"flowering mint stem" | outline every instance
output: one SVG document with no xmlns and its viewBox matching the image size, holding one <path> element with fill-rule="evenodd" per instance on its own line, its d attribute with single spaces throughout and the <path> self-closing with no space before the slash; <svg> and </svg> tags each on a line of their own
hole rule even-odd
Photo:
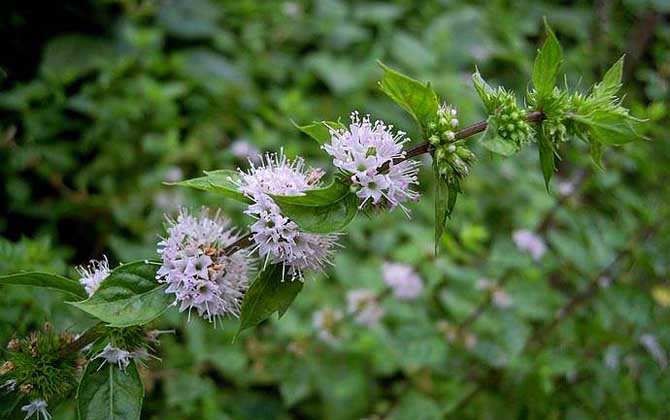
<svg viewBox="0 0 670 420">
<path fill-rule="evenodd" d="M 464 139 L 485 131 L 488 125 L 486 120 L 481 120 L 466 127 L 460 130 L 455 133 L 455 140 Z M 424 142 L 407 150 L 406 154 L 404 158 L 397 159 L 394 163 L 399 163 L 403 161 L 432 151 L 432 145 L 428 142 Z M 536 123 L 542 121 L 545 117 L 544 113 L 540 111 L 535 111 L 526 115 L 525 119 L 527 122 Z"/>
<path fill-rule="evenodd" d="M 104 329 L 102 323 L 98 323 L 89 329 L 83 334 L 78 338 L 66 346 L 62 348 L 59 354 L 60 357 L 64 357 L 72 353 L 77 353 L 87 346 L 95 341 L 99 338 L 104 334 Z"/>
</svg>

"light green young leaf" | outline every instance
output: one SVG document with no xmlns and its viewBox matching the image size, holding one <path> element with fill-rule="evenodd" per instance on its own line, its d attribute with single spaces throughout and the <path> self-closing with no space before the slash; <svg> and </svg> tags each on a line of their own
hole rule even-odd
<svg viewBox="0 0 670 420">
<path fill-rule="evenodd" d="M 640 121 L 632 117 L 612 109 L 599 109 L 588 115 L 573 114 L 569 116 L 579 122 L 588 126 L 589 135 L 593 139 L 605 145 L 621 145 L 643 137 L 636 132 L 635 125 Z"/>
<path fill-rule="evenodd" d="M 504 156 L 509 156 L 517 152 L 518 150 L 515 144 L 504 139 L 498 134 L 498 127 L 495 118 L 489 117 L 487 121 L 487 128 L 480 140 L 482 145 L 488 150 L 494 153 Z"/>
<path fill-rule="evenodd" d="M 315 233 L 328 233 L 342 230 L 351 222 L 358 212 L 358 199 L 350 190 L 348 185 L 341 181 L 336 179 L 328 186 L 324 188 L 306 191 L 304 195 L 298 196 L 273 196 L 274 201 L 279 205 L 284 215 L 292 220 L 303 230 Z"/>
<path fill-rule="evenodd" d="M 287 274 L 283 272 L 283 267 L 278 264 L 274 264 L 267 267 L 259 273 L 254 281 L 247 291 L 243 301 L 240 316 L 240 323 L 235 339 L 244 330 L 255 326 L 267 319 L 274 313 L 278 312 L 280 318 L 286 312 L 303 286 L 303 282 L 298 280 L 292 280 L 288 277 L 284 278 Z"/>
<path fill-rule="evenodd" d="M 546 39 L 541 49 L 539 49 L 534 63 L 532 76 L 533 84 L 537 92 L 537 107 L 541 109 L 546 99 L 550 98 L 554 87 L 563 58 L 562 49 L 555 35 L 545 20 Z"/>
<path fill-rule="evenodd" d="M 431 87 L 429 83 L 424 84 L 401 73 L 379 62 L 380 67 L 385 71 L 383 77 L 379 84 L 381 90 L 412 116 L 419 125 L 424 135 L 429 132 L 428 125 L 436 116 L 439 104 L 437 95 Z"/>
<path fill-rule="evenodd" d="M 494 91 L 492 87 L 483 79 L 477 67 L 472 76 L 473 85 L 480 98 L 484 104 L 488 112 L 491 113 L 495 111 L 495 104 L 493 99 Z"/>
<path fill-rule="evenodd" d="M 331 138 L 330 129 L 346 129 L 345 125 L 339 122 L 335 121 L 328 121 L 314 122 L 311 124 L 301 126 L 292 121 L 293 125 L 301 131 L 309 136 L 315 140 L 322 145 L 330 142 Z"/>
<path fill-rule="evenodd" d="M 103 363 L 102 358 L 89 362 L 77 389 L 77 411 L 79 420 L 131 420 L 140 418 L 144 395 L 144 388 L 135 364 L 131 363 L 123 373 L 114 363 Z"/>
<path fill-rule="evenodd" d="M 65 293 L 75 298 L 86 298 L 87 294 L 83 286 L 76 281 L 58 275 L 40 272 L 26 272 L 0 276 L 0 285 L 21 285 L 35 287 L 47 288 Z"/>
<path fill-rule="evenodd" d="M 141 261 L 121 265 L 112 271 L 109 276 L 101 284 L 98 290 L 89 299 L 79 302 L 68 302 L 72 305 L 107 323 L 113 327 L 125 327 L 145 324 L 155 319 L 165 312 L 172 302 L 174 298 L 165 293 L 166 286 L 158 283 L 155 278 L 158 265 Z"/>
<path fill-rule="evenodd" d="M 184 186 L 204 191 L 218 193 L 244 203 L 251 203 L 251 200 L 239 191 L 235 183 L 239 178 L 239 172 L 232 170 L 223 169 L 213 171 L 205 172 L 205 176 L 177 182 L 166 182 L 165 185 Z"/>
<path fill-rule="evenodd" d="M 594 85 L 591 95 L 594 98 L 600 100 L 611 100 L 616 94 L 622 86 L 622 78 L 624 62 L 624 55 L 618 61 L 614 63 L 604 76 L 601 82 Z"/>
</svg>

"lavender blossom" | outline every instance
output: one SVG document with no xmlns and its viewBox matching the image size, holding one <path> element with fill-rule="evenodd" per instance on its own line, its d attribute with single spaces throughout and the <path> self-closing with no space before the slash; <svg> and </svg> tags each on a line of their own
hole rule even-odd
<svg viewBox="0 0 670 420">
<path fill-rule="evenodd" d="M 387 126 L 380 120 L 371 123 L 369 115 L 361 120 L 357 111 L 351 113 L 351 123 L 348 129 L 331 129 L 331 142 L 322 147 L 333 159 L 333 165 L 350 175 L 353 186 L 358 189 L 356 194 L 361 200 L 360 208 L 371 205 L 377 208 L 391 208 L 400 207 L 409 217 L 409 212 L 401 203 L 418 199 L 419 194 L 409 188 L 414 185 L 418 185 L 417 173 L 420 162 L 408 160 L 395 163 L 406 156 L 402 146 L 409 141 L 404 132 L 398 131 L 394 134 L 392 125 Z"/>
<path fill-rule="evenodd" d="M 94 356 L 92 360 L 98 359 L 99 358 L 103 359 L 103 363 L 99 366 L 98 370 L 102 368 L 106 363 L 112 364 L 116 364 L 120 370 L 125 371 L 129 365 L 132 358 L 132 354 L 128 351 L 117 347 L 115 347 L 108 343 L 101 352 Z"/>
<path fill-rule="evenodd" d="M 412 300 L 417 298 L 423 291 L 423 281 L 410 265 L 395 263 L 384 263 L 382 267 L 383 280 L 392 290 L 395 297 L 401 300 Z"/>
<path fill-rule="evenodd" d="M 48 420 L 53 417 L 48 413 L 47 409 L 48 405 L 45 401 L 41 399 L 37 399 L 32 401 L 28 404 L 21 407 L 21 411 L 27 412 L 24 419 L 29 419 L 34 415 L 38 420 L 41 418 Z"/>
<path fill-rule="evenodd" d="M 303 159 L 290 160 L 281 152 L 277 154 L 266 154 L 258 167 L 251 163 L 251 168 L 246 172 L 242 172 L 238 185 L 241 191 L 254 202 L 244 212 L 256 220 L 250 227 L 255 247 L 261 257 L 283 265 L 282 279 L 288 274 L 291 280 L 298 279 L 302 280 L 304 270 L 319 270 L 330 260 L 337 237 L 335 234 L 314 234 L 300 231 L 297 224 L 283 215 L 280 208 L 271 197 L 271 195 L 281 195 L 290 196 L 301 195 L 306 191 L 316 188 L 324 172 L 319 169 L 306 170 Z"/>
<path fill-rule="evenodd" d="M 169 284 L 165 293 L 175 294 L 175 305 L 179 304 L 179 311 L 189 310 L 189 317 L 192 309 L 197 310 L 198 314 L 211 322 L 216 322 L 217 318 L 227 315 L 239 316 L 242 298 L 249 284 L 248 275 L 250 265 L 245 252 L 241 250 L 229 255 L 224 251 L 239 239 L 239 235 L 231 229 L 229 220 L 223 217 L 217 212 L 213 217 L 209 217 L 208 212 L 204 209 L 199 216 L 195 217 L 182 210 L 176 220 L 169 220 L 168 237 L 159 242 L 158 249 L 163 263 L 157 274 L 158 281 Z"/>
<path fill-rule="evenodd" d="M 88 295 L 89 296 L 93 295 L 98 289 L 100 285 L 109 275 L 110 271 L 107 258 L 103 256 L 103 260 L 91 260 L 87 266 L 80 266 L 76 268 L 77 272 L 81 275 L 79 282 L 83 285 Z"/>
<path fill-rule="evenodd" d="M 348 292 L 346 297 L 347 301 L 347 313 L 354 315 L 354 320 L 357 324 L 368 327 L 372 327 L 377 325 L 386 312 L 384 310 L 379 304 L 377 296 L 374 291 L 367 289 L 356 289 Z"/>
<path fill-rule="evenodd" d="M 521 229 L 523 230 L 518 230 L 513 233 L 513 240 L 518 249 L 529 253 L 535 261 L 539 260 L 547 251 L 547 247 L 543 239 L 532 231 Z"/>
</svg>

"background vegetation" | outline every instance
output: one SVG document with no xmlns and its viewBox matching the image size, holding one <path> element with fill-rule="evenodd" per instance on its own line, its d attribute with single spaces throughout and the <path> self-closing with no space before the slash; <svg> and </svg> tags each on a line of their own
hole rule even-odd
<svg viewBox="0 0 670 420">
<path fill-rule="evenodd" d="M 195 0 L 109 1 L 28 2 L 3 5 L 0 26 L 3 40 L 0 107 L 0 275 L 32 268 L 74 275 L 73 266 L 106 254 L 112 263 L 153 257 L 165 214 L 173 214 L 180 205 L 221 207 L 243 227 L 238 204 L 200 193 L 161 186 L 162 181 L 194 177 L 206 170 L 247 164 L 232 152 L 231 144 L 241 139 L 264 151 L 283 149 L 290 155 L 302 154 L 315 164 L 328 162 L 316 144 L 293 128 L 291 122 L 345 118 L 353 108 L 391 122 L 418 140 L 411 121 L 377 89 L 379 59 L 421 80 L 431 80 L 439 94 L 458 106 L 463 124 L 482 118 L 484 112 L 468 80 L 476 64 L 488 80 L 524 92 L 546 15 L 565 49 L 568 83 L 589 86 L 623 53 L 627 53 L 624 86 L 633 115 L 648 119 L 644 132 L 651 140 L 606 151 L 603 172 L 592 166 L 586 145 L 573 141 L 565 154 L 551 195 L 546 192 L 534 146 L 509 159 L 494 158 L 476 146 L 480 159 L 467 181 L 435 258 L 431 199 L 412 205 L 413 217 L 409 223 L 400 211 L 354 222 L 328 275 L 313 275 L 284 319 L 267 322 L 232 345 L 235 320 L 214 331 L 207 323 L 170 311 L 159 327 L 176 329 L 157 349 L 162 361 L 141 372 L 148 392 L 143 416 L 156 419 L 211 418 L 441 418 L 448 414 L 460 418 L 664 418 L 670 416 L 670 378 L 666 370 L 670 337 L 669 133 L 670 123 L 670 6 L 663 0 L 585 1 L 435 1 L 349 2 L 333 0 L 276 2 Z M 418 303 L 404 303 L 387 296 L 382 303 L 386 313 L 380 325 L 368 329 L 346 319 L 337 326 L 337 344 L 321 341 L 311 318 L 321 308 L 346 309 L 345 292 L 357 288 L 383 289 L 381 266 L 386 260 L 411 264 L 427 285 Z M 48 292 L 2 287 L 0 291 L 0 343 L 37 328 L 46 320 L 76 333 L 92 323 L 59 304 Z M 514 246 L 511 235 L 518 229 L 535 230 L 547 243 L 549 251 L 538 261 Z M 495 306 L 494 290 L 481 290 L 482 277 L 500 285 L 512 304 Z M 433 179 L 427 169 L 422 178 L 422 194 L 431 198 Z M 66 402 L 56 412 L 55 418 L 72 418 L 72 407 Z"/>
</svg>

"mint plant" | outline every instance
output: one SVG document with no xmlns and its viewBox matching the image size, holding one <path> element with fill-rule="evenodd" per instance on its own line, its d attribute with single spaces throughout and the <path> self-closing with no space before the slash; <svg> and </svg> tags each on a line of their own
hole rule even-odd
<svg viewBox="0 0 670 420">
<path fill-rule="evenodd" d="M 251 220 L 247 230 L 235 228 L 220 211 L 191 214 L 183 209 L 175 219 L 168 219 L 166 232 L 157 245 L 158 260 L 137 261 L 110 268 L 105 258 L 79 269 L 79 280 L 41 272 L 25 272 L 0 277 L 0 284 L 47 288 L 62 292 L 66 303 L 96 319 L 98 323 L 78 336 L 67 333 L 56 334 L 50 325 L 26 338 L 15 338 L 7 345 L 8 357 L 0 369 L 2 415 L 50 418 L 49 410 L 75 392 L 79 418 L 140 418 L 144 389 L 136 367 L 153 357 L 160 333 L 149 326 L 172 305 L 191 316 L 195 313 L 216 325 L 221 317 L 232 316 L 240 319 L 237 335 L 276 314 L 281 318 L 301 291 L 309 272 L 325 270 L 340 245 L 339 238 L 355 217 L 399 208 L 410 218 L 411 202 L 418 200 L 420 155 L 430 154 L 437 187 L 435 197 L 435 251 L 460 194 L 464 193 L 463 182 L 476 167 L 477 157 L 470 147 L 473 136 L 483 133 L 479 142 L 492 153 L 508 157 L 533 144 L 537 144 L 540 166 L 548 191 L 562 150 L 574 137 L 588 143 L 595 165 L 599 165 L 604 146 L 616 146 L 641 138 L 636 127 L 641 121 L 631 116 L 617 95 L 621 87 L 623 57 L 585 94 L 558 83 L 563 56 L 558 40 L 547 25 L 546 40 L 536 56 L 530 86 L 523 98 L 504 87 L 491 87 L 476 69 L 471 79 L 489 117 L 464 127 L 458 116 L 458 108 L 437 95 L 429 83 L 423 83 L 382 64 L 381 90 L 415 120 L 422 138 L 415 143 L 403 131 L 354 110 L 347 125 L 340 118 L 297 126 L 300 131 L 317 141 L 334 166 L 329 177 L 324 169 L 312 167 L 301 157 L 289 158 L 282 150 L 264 155 L 246 169 L 219 169 L 173 185 L 212 192 L 247 205 L 244 212 Z M 423 285 L 409 267 L 391 264 L 384 267 L 387 290 L 379 295 L 364 288 L 348 291 L 348 313 L 361 325 L 373 325 L 384 315 L 379 303 L 382 298 L 411 299 L 420 293 Z M 336 310 L 322 310 L 313 318 L 326 342 L 336 340 L 335 324 L 345 316 Z M 482 284 L 499 306 L 504 306 L 507 298 L 495 285 Z M 526 232 L 514 237 L 534 255 L 540 251 Z"/>
</svg>

